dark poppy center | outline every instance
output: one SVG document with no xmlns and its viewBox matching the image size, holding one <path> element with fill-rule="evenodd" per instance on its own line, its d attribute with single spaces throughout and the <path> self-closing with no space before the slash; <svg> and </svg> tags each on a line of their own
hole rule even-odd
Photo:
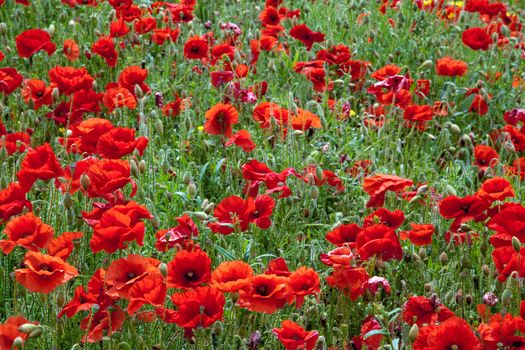
<svg viewBox="0 0 525 350">
<path fill-rule="evenodd" d="M 131 272 L 127 274 L 128 279 L 130 280 L 136 277 L 137 275 L 135 273 Z"/>
<path fill-rule="evenodd" d="M 269 290 L 267 286 L 263 285 L 259 286 L 257 286 L 256 289 L 257 293 L 262 296 L 268 296 L 269 294 Z"/>
<path fill-rule="evenodd" d="M 36 91 L 36 96 L 39 98 L 43 96 L 43 92 L 42 91 L 38 91 L 37 93 Z"/>
<path fill-rule="evenodd" d="M 50 266 L 46 264 L 44 265 L 42 265 L 40 269 L 41 271 L 45 271 L 49 272 L 53 270 L 52 269 L 51 266 Z"/>
<path fill-rule="evenodd" d="M 195 280 L 197 276 L 196 275 L 194 271 L 192 270 L 190 270 L 186 272 L 186 276 L 185 274 L 187 280 L 191 281 Z"/>
</svg>

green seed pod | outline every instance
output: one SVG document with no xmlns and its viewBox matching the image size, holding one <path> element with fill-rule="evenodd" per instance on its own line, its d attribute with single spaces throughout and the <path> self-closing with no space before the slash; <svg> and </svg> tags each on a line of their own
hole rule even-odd
<svg viewBox="0 0 525 350">
<path fill-rule="evenodd" d="M 512 239 L 512 245 L 514 249 L 517 253 L 519 253 L 521 249 L 521 243 L 519 239 L 515 236 L 513 236 Z"/>
</svg>

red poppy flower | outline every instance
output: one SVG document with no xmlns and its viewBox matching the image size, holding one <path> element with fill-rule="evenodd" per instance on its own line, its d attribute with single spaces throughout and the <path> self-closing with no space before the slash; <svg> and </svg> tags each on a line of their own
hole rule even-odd
<svg viewBox="0 0 525 350">
<path fill-rule="evenodd" d="M 16 338 L 21 338 L 24 342 L 30 335 L 19 331 L 19 327 L 24 324 L 30 323 L 35 325 L 39 323 L 35 322 L 31 322 L 27 320 L 21 316 L 14 316 L 8 318 L 4 323 L 0 324 L 0 350 L 11 350 L 14 342 Z M 20 348 L 14 348 L 18 350 Z"/>
<path fill-rule="evenodd" d="M 31 202 L 26 199 L 27 190 L 22 187 L 18 182 L 14 182 L 9 184 L 7 188 L 0 190 L 0 224 L 8 220 L 13 216 L 20 214 L 24 209 L 24 207 L 31 211 L 32 207 Z"/>
<path fill-rule="evenodd" d="M 474 50 L 487 50 L 492 42 L 491 38 L 485 29 L 477 27 L 473 27 L 464 31 L 462 35 L 462 42 L 467 46 Z"/>
<path fill-rule="evenodd" d="M 365 268 L 359 267 L 337 267 L 326 279 L 327 284 L 331 287 L 341 290 L 346 296 L 355 301 L 365 292 L 365 283 L 369 280 L 369 276 Z"/>
<path fill-rule="evenodd" d="M 135 97 L 128 89 L 120 87 L 114 87 L 116 88 L 111 88 L 106 91 L 103 96 L 102 101 L 105 107 L 108 108 L 109 112 L 113 112 L 117 108 L 126 107 L 130 109 L 135 109 L 137 105 L 137 101 Z"/>
<path fill-rule="evenodd" d="M 380 208 L 375 211 L 367 216 L 364 220 L 363 227 L 367 227 L 376 224 L 382 224 L 392 228 L 394 231 L 398 228 L 404 223 L 405 217 L 403 211 L 399 210 L 390 211 L 384 208 Z"/>
<path fill-rule="evenodd" d="M 255 107 L 253 111 L 253 119 L 259 123 L 260 128 L 266 129 L 271 126 L 270 122 L 272 118 L 276 121 L 278 125 L 287 125 L 290 113 L 288 110 L 283 108 L 277 104 L 270 102 L 263 102 Z"/>
<path fill-rule="evenodd" d="M 77 60 L 80 55 L 80 50 L 78 44 L 72 39 L 65 39 L 64 41 L 63 48 L 63 52 L 66 57 L 68 61 L 72 62 L 76 60 Z"/>
<path fill-rule="evenodd" d="M 99 138 L 113 128 L 113 124 L 109 120 L 98 118 L 90 118 L 70 127 L 70 135 L 67 139 L 68 144 L 67 148 L 69 152 L 92 154 L 96 153 L 96 149 L 98 144 Z M 63 139 L 58 139 L 63 144 Z"/>
<path fill-rule="evenodd" d="M 282 17 L 280 15 L 276 8 L 272 6 L 267 6 L 259 15 L 259 19 L 262 23 L 263 26 L 274 26 L 279 25 Z"/>
<path fill-rule="evenodd" d="M 396 65 L 388 64 L 381 68 L 371 74 L 371 77 L 379 81 L 383 81 L 387 79 L 389 77 L 397 75 L 401 72 L 402 69 Z"/>
<path fill-rule="evenodd" d="M 312 350 L 316 344 L 319 335 L 317 331 L 311 331 L 307 332 L 305 329 L 293 322 L 288 320 L 284 320 L 281 325 L 282 328 L 274 328 L 273 332 L 284 346 L 286 350 L 295 350 L 299 349 L 308 350 Z"/>
<path fill-rule="evenodd" d="M 98 41 L 93 44 L 91 48 L 94 53 L 100 56 L 105 60 L 106 64 L 110 67 L 115 67 L 118 57 L 118 52 L 116 51 L 114 42 L 111 37 L 100 37 Z"/>
<path fill-rule="evenodd" d="M 344 245 L 348 245 L 351 249 L 355 247 L 355 241 L 359 233 L 363 229 L 353 222 L 352 224 L 342 224 L 338 226 L 329 232 L 325 235 L 325 239 L 331 243 L 339 247 Z"/>
<path fill-rule="evenodd" d="M 500 235 L 499 240 L 504 238 L 508 245 L 510 245 L 510 241 L 515 235 L 521 242 L 525 242 L 525 208 L 519 204 L 515 204 L 505 208 L 498 213 L 488 222 L 487 227 L 495 231 Z M 491 238 L 491 244 L 492 242 L 492 236 Z"/>
<path fill-rule="evenodd" d="M 86 331 L 82 339 L 83 342 L 96 343 L 101 341 L 104 336 L 110 336 L 121 329 L 127 316 L 117 304 L 110 309 L 101 309 L 92 315 L 90 315 L 81 321 L 80 325 L 80 329 Z"/>
<path fill-rule="evenodd" d="M 157 22 L 155 18 L 151 17 L 144 17 L 139 19 L 134 22 L 134 29 L 136 33 L 141 34 L 147 33 L 151 31 L 156 28 L 157 24 Z"/>
<path fill-rule="evenodd" d="M 300 308 L 304 302 L 305 296 L 310 295 L 316 295 L 320 293 L 320 280 L 318 275 L 316 271 L 312 269 L 303 266 L 299 268 L 295 271 L 290 274 L 288 284 L 290 292 L 295 296 L 295 303 L 297 308 Z"/>
<path fill-rule="evenodd" d="M 219 134 L 223 134 L 227 137 L 232 137 L 232 125 L 237 124 L 238 120 L 238 113 L 234 106 L 228 104 L 218 103 L 210 109 L 205 113 L 206 122 L 204 126 L 204 131 L 209 134 L 217 135 Z"/>
<path fill-rule="evenodd" d="M 494 167 L 498 163 L 499 159 L 499 155 L 492 147 L 484 145 L 476 145 L 474 148 L 474 153 L 475 163 L 480 169 L 485 170 L 489 167 Z"/>
<path fill-rule="evenodd" d="M 210 283 L 211 286 L 218 289 L 223 292 L 228 293 L 233 293 L 245 288 L 250 284 L 250 280 L 253 275 L 253 270 L 250 265 L 240 260 L 230 261 L 221 263 L 212 273 Z"/>
<path fill-rule="evenodd" d="M 490 202 L 501 201 L 507 198 L 511 197 L 515 197 L 515 194 L 510 183 L 505 179 L 498 177 L 493 177 L 495 178 L 488 179 L 484 181 L 477 193 L 479 197 L 486 200 Z"/>
<path fill-rule="evenodd" d="M 30 57 L 37 52 L 41 50 L 46 51 L 48 55 L 52 55 L 56 49 L 56 45 L 51 42 L 51 37 L 48 32 L 38 29 L 32 29 L 24 31 L 15 37 L 17 50 L 20 57 L 26 58 Z"/>
<path fill-rule="evenodd" d="M 364 228 L 357 236 L 356 241 L 356 247 L 362 260 L 366 260 L 372 256 L 376 256 L 383 261 L 394 259 L 401 260 L 403 252 L 399 242 L 399 240 L 393 229 L 381 224 L 378 224 Z"/>
<path fill-rule="evenodd" d="M 129 315 L 133 315 L 144 305 L 151 305 L 155 307 L 163 307 L 166 296 L 166 284 L 163 276 L 159 273 L 150 273 L 143 279 L 133 284 L 133 286 L 128 290 L 129 302 L 127 310 Z"/>
<path fill-rule="evenodd" d="M 64 94 L 69 95 L 80 90 L 86 90 L 91 89 L 94 80 L 89 74 L 86 68 L 82 67 L 82 68 L 56 66 L 55 68 L 50 69 L 48 73 L 51 81 L 54 84 L 59 88 L 60 92 Z"/>
<path fill-rule="evenodd" d="M 322 127 L 320 118 L 316 115 L 306 110 L 298 108 L 297 110 L 297 114 L 292 117 L 292 128 L 295 130 L 300 130 L 305 131 L 311 128 L 320 128 Z"/>
<path fill-rule="evenodd" d="M 398 192 L 403 191 L 407 187 L 413 185 L 413 180 L 406 179 L 393 175 L 378 174 L 373 176 L 367 177 L 364 179 L 363 186 L 364 191 L 370 195 L 370 199 L 367 203 L 367 207 L 378 207 L 383 205 L 385 200 L 385 195 L 387 191 Z"/>
<path fill-rule="evenodd" d="M 263 274 L 252 277 L 249 286 L 239 291 L 238 305 L 251 311 L 260 312 L 271 314 L 281 308 L 290 301 L 291 296 L 288 291 L 287 286 L 288 279 L 280 276 Z"/>
<path fill-rule="evenodd" d="M 438 321 L 442 322 L 451 316 L 448 309 L 441 316 L 440 313 L 446 309 L 437 298 L 429 298 L 422 296 L 415 296 L 408 299 L 403 306 L 403 320 L 410 325 L 416 324 L 420 327 L 424 324 L 432 324 Z"/>
<path fill-rule="evenodd" d="M 478 327 L 478 333 L 479 331 L 481 341 L 485 347 L 485 349 L 492 350 L 496 350 L 499 348 L 503 347 L 519 349 L 525 346 L 525 337 L 519 335 L 519 333 L 525 333 L 525 322 L 523 318 L 507 313 L 503 315 L 500 313 L 493 315 L 487 323 L 481 323 Z"/>
<path fill-rule="evenodd" d="M 290 36 L 302 42 L 306 47 L 309 52 L 315 42 L 323 42 L 325 38 L 324 34 L 320 32 L 314 32 L 308 27 L 304 24 L 300 24 L 293 27 L 290 31 Z"/>
<path fill-rule="evenodd" d="M 184 46 L 184 56 L 188 59 L 204 59 L 208 57 L 208 51 L 209 49 L 207 40 L 199 36 L 194 36 L 189 38 L 186 42 Z"/>
<path fill-rule="evenodd" d="M 172 42 L 176 42 L 180 34 L 180 29 L 176 28 L 177 29 L 165 28 L 157 28 L 153 30 L 154 32 L 151 38 L 152 41 L 158 45 L 163 45 L 168 39 Z"/>
<path fill-rule="evenodd" d="M 137 84 L 143 93 L 148 93 L 150 90 L 149 86 L 145 82 L 148 75 L 148 71 L 137 66 L 129 66 L 124 69 L 120 74 L 118 78 L 118 82 L 119 86 L 127 89 L 133 94 L 135 94 L 135 88 Z"/>
<path fill-rule="evenodd" d="M 280 257 L 270 260 L 264 273 L 266 274 L 279 276 L 286 277 L 290 276 L 291 273 L 287 264 L 284 258 Z"/>
<path fill-rule="evenodd" d="M 53 256 L 58 257 L 66 261 L 69 256 L 73 251 L 75 242 L 79 240 L 83 237 L 83 232 L 66 232 L 61 235 L 53 239 L 49 244 L 47 248 L 47 254 Z"/>
<path fill-rule="evenodd" d="M 431 105 L 410 105 L 405 107 L 403 116 L 404 120 L 408 121 L 410 126 L 415 126 L 420 130 L 424 130 L 428 121 L 432 120 L 433 116 L 433 111 Z"/>
<path fill-rule="evenodd" d="M 148 139 L 144 137 L 135 138 L 135 130 L 128 128 L 114 128 L 109 131 L 101 135 L 97 143 L 97 147 L 96 151 L 101 157 L 113 159 L 118 159 L 132 153 L 136 148 L 141 156 L 148 143 Z"/>
<path fill-rule="evenodd" d="M 23 79 L 22 75 L 19 74 L 15 68 L 0 68 L 0 90 L 4 95 L 8 95 L 14 92 L 22 83 Z"/>
<path fill-rule="evenodd" d="M 105 274 L 105 282 L 107 285 L 107 294 L 114 297 L 129 299 L 129 290 L 138 282 L 152 274 L 159 274 L 158 266 L 160 263 L 158 260 L 147 258 L 134 254 L 132 254 L 124 258 L 113 261 L 108 268 Z"/>
<path fill-rule="evenodd" d="M 428 327 L 425 327 L 421 329 L 413 345 L 413 350 L 428 350 L 426 349 L 441 350 L 455 349 L 462 350 L 479 350 L 483 349 L 478 339 L 466 321 L 458 317 L 452 317 L 445 321 L 438 326 L 431 326 L 428 331 L 421 331 Z"/>
<path fill-rule="evenodd" d="M 419 246 L 430 245 L 432 242 L 432 236 L 435 231 L 435 227 L 431 224 L 420 224 L 410 223 L 412 230 L 406 231 L 402 231 L 400 234 L 400 238 L 403 240 L 409 239 L 414 245 Z"/>
<path fill-rule="evenodd" d="M 247 201 L 237 196 L 230 196 L 221 201 L 214 210 L 214 216 L 217 220 L 217 222 L 213 222 L 207 225 L 214 232 L 227 235 L 233 233 L 236 229 L 242 231 L 246 231 L 249 223 L 249 214 Z"/>
<path fill-rule="evenodd" d="M 181 327 L 188 329 L 194 329 L 198 327 L 207 328 L 217 321 L 221 320 L 223 317 L 225 301 L 224 295 L 217 289 L 206 286 L 188 290 L 183 293 L 176 293 L 171 296 L 171 300 L 177 309 L 177 315 L 175 323 Z"/>
<path fill-rule="evenodd" d="M 101 160 L 93 163 L 87 168 L 86 174 L 90 180 L 90 184 L 87 190 L 87 192 L 90 197 L 104 197 L 120 189 L 132 181 L 130 178 L 130 166 L 128 161 L 122 160 Z"/>
<path fill-rule="evenodd" d="M 30 251 L 38 251 L 48 246 L 53 238 L 54 234 L 54 231 L 52 227 L 42 222 L 40 218 L 36 217 L 33 213 L 28 213 L 14 218 L 8 222 L 3 232 L 7 235 L 8 240 L 0 240 L 0 248 L 4 254 L 9 254 L 16 246 L 20 246 Z"/>
<path fill-rule="evenodd" d="M 47 143 L 28 152 L 21 164 L 20 170 L 17 174 L 20 183 L 24 188 L 29 189 L 36 180 L 47 180 L 60 177 L 64 175 L 63 170 L 58 161 L 55 154 L 50 145 Z"/>
<path fill-rule="evenodd" d="M 24 264 L 25 268 L 15 270 L 15 277 L 18 282 L 27 289 L 33 292 L 48 294 L 59 286 L 65 283 L 78 275 L 78 271 L 72 266 L 63 261 L 61 258 L 42 254 L 38 252 L 27 252 L 24 258 Z"/>
<path fill-rule="evenodd" d="M 466 62 L 459 60 L 452 59 L 452 58 L 447 56 L 437 60 L 436 67 L 436 71 L 438 75 L 443 76 L 464 76 L 468 70 L 468 66 Z"/>
<path fill-rule="evenodd" d="M 145 224 L 140 220 L 145 219 L 151 219 L 152 217 L 149 211 L 144 207 L 130 200 L 126 205 L 117 205 L 103 213 L 99 221 L 94 227 L 94 232 L 90 242 L 91 249 L 95 253 L 103 250 L 108 253 L 112 253 L 119 249 L 126 249 L 127 245 L 125 242 L 136 241 L 139 246 L 143 246 L 143 241 L 145 228 Z"/>
<path fill-rule="evenodd" d="M 211 275 L 211 260 L 207 254 L 202 249 L 196 249 L 192 251 L 180 250 L 168 265 L 168 269 L 167 282 L 168 288 L 179 288 L 184 289 L 197 287 L 209 282 Z"/>
<path fill-rule="evenodd" d="M 44 105 L 51 105 L 53 101 L 52 93 L 53 87 L 51 86 L 46 86 L 45 82 L 37 79 L 31 79 L 25 81 L 24 86 L 22 90 L 22 96 L 25 102 L 27 103 L 31 102 L 34 109 L 36 110 L 40 109 Z"/>
<path fill-rule="evenodd" d="M 249 132 L 249 131 L 243 129 L 234 134 L 226 141 L 225 146 L 228 147 L 234 144 L 242 149 L 244 152 L 249 153 L 255 149 L 256 145 L 253 141 Z"/>
<path fill-rule="evenodd" d="M 446 219 L 455 219 L 450 230 L 455 231 L 461 223 L 474 219 L 484 214 L 491 204 L 477 196 L 467 196 L 463 198 L 455 196 L 450 196 L 443 199 L 439 204 L 440 214 Z"/>
<path fill-rule="evenodd" d="M 121 37 L 126 36 L 129 32 L 130 30 L 126 23 L 123 19 L 118 19 L 116 20 L 111 22 L 110 25 L 110 37 L 114 38 L 117 37 Z"/>
</svg>

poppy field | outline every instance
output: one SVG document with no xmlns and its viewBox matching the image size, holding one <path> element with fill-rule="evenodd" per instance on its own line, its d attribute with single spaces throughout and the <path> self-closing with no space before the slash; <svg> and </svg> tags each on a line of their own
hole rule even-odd
<svg viewBox="0 0 525 350">
<path fill-rule="evenodd" d="M 525 349 L 525 73 L 524 1 L 518 0 L 337 0 L 175 0 L 0 0 L 0 350 L 151 349 L 452 350 L 496 350 Z"/>
</svg>

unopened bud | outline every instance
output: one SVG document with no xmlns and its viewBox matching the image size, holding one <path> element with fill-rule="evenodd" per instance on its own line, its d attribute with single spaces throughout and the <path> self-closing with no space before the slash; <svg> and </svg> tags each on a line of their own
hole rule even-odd
<svg viewBox="0 0 525 350">
<path fill-rule="evenodd" d="M 448 256 L 446 252 L 442 252 L 439 257 L 439 261 L 443 264 L 447 263 L 448 261 Z"/>
<path fill-rule="evenodd" d="M 408 336 L 410 342 L 414 342 L 418 335 L 419 329 L 416 323 L 414 323 L 410 329 Z"/>
<path fill-rule="evenodd" d="M 521 243 L 519 239 L 515 236 L 513 236 L 512 239 L 512 246 L 514 250 L 518 253 L 520 252 L 521 248 Z"/>
<path fill-rule="evenodd" d="M 34 324 L 30 323 L 24 323 L 26 324 L 22 324 L 18 329 L 18 331 L 25 334 L 29 334 L 33 332 L 38 326 Z"/>
<path fill-rule="evenodd" d="M 83 190 L 87 191 L 90 186 L 90 180 L 87 174 L 82 174 L 80 178 L 80 183 Z"/>
</svg>

